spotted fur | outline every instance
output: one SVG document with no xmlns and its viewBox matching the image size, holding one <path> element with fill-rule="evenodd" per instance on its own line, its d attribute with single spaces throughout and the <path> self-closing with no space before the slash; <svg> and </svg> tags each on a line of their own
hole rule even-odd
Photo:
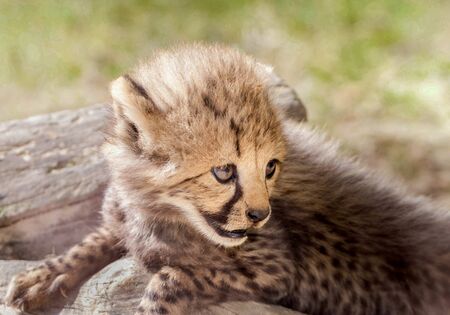
<svg viewBox="0 0 450 315">
<path fill-rule="evenodd" d="M 49 295 L 69 288 L 127 251 L 153 274 L 135 314 L 184 314 L 221 302 L 250 300 L 281 305 L 310 314 L 447 314 L 450 307 L 450 214 L 429 201 L 404 192 L 399 185 L 378 176 L 338 153 L 337 146 L 300 121 L 306 118 L 304 108 L 293 91 L 268 68 L 235 50 L 219 46 L 194 45 L 161 52 L 112 84 L 113 115 L 105 152 L 111 170 L 111 180 L 103 207 L 104 227 L 62 256 L 49 261 L 39 268 L 19 275 L 11 283 L 6 300 L 11 305 L 28 309 L 43 307 Z M 214 177 L 212 168 L 229 165 L 233 174 L 229 181 L 221 182 Z M 278 163 L 274 177 L 266 178 L 266 165 L 274 158 Z M 250 219 L 250 211 L 267 211 L 268 216 L 256 221 Z M 80 275 L 74 271 L 87 270 Z"/>
</svg>

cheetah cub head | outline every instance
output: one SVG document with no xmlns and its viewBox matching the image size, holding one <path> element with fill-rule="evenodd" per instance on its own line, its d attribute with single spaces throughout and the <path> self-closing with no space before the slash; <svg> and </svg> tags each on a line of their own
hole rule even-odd
<svg viewBox="0 0 450 315">
<path fill-rule="evenodd" d="M 266 67 L 233 49 L 217 46 L 192 45 L 158 53 L 150 59 L 143 62 L 128 74 L 120 77 L 111 84 L 114 113 L 113 133 L 104 149 L 112 172 L 112 179 L 120 188 L 122 198 L 142 216 L 188 224 L 214 243 L 228 247 L 239 245 L 246 241 L 246 232 L 252 228 L 260 228 L 269 220 L 271 213 L 269 200 L 281 170 L 286 150 L 280 120 L 283 115 L 298 115 L 299 120 L 305 118 L 303 107 L 294 93 Z"/>
</svg>

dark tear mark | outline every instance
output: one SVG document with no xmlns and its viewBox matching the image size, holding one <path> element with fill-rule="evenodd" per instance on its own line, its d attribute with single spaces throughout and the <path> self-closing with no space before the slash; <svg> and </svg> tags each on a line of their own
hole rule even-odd
<svg viewBox="0 0 450 315">
<path fill-rule="evenodd" d="M 230 214 L 233 207 L 240 199 L 242 197 L 243 193 L 241 185 L 239 183 L 238 178 L 236 178 L 235 188 L 235 192 L 231 199 L 227 202 L 226 202 L 218 213 L 203 213 L 208 222 L 208 223 L 213 224 L 213 222 L 219 222 L 217 223 L 224 224 L 227 222 L 229 214 Z M 213 221 L 212 223 L 211 221 L 212 219 Z"/>
<path fill-rule="evenodd" d="M 240 129 L 235 122 L 234 119 L 231 119 L 230 122 L 230 129 L 234 132 L 235 136 L 235 146 L 238 158 L 241 154 L 240 148 L 240 144 L 239 139 Z"/>
<path fill-rule="evenodd" d="M 232 198 L 222 207 L 221 211 L 220 211 L 223 216 L 223 217 L 228 216 L 231 211 L 232 207 L 239 201 L 243 194 L 241 185 L 240 184 L 237 178 L 236 177 L 235 192 Z"/>
<path fill-rule="evenodd" d="M 203 93 L 202 98 L 203 102 L 205 107 L 209 109 L 214 115 L 216 119 L 219 118 L 223 118 L 225 114 L 225 111 L 220 111 L 216 108 L 208 95 L 204 94 Z"/>
</svg>

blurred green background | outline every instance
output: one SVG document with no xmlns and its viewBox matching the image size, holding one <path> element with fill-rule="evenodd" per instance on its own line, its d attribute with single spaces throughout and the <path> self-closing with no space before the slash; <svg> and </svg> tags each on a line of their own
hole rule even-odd
<svg viewBox="0 0 450 315">
<path fill-rule="evenodd" d="M 255 1 L 234 0 L 156 1 L 16 1 L 0 0 L 0 120 L 16 119 L 36 114 L 85 106 L 109 100 L 108 83 L 154 49 L 177 43 L 196 40 L 224 42 L 242 49 L 269 64 L 297 90 L 308 108 L 311 121 L 340 140 L 348 152 L 358 154 L 367 163 L 401 176 L 417 192 L 430 195 L 450 204 L 450 18 L 450 1 L 388 0 L 369 1 L 365 0 Z"/>
</svg>

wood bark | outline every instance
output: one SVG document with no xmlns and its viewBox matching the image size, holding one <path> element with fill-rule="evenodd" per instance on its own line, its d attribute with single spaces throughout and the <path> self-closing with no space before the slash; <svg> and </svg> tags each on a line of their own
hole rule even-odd
<svg viewBox="0 0 450 315">
<path fill-rule="evenodd" d="M 13 310 L 3 305 L 2 301 L 9 280 L 16 273 L 26 268 L 37 264 L 41 260 L 50 255 L 60 254 L 79 241 L 88 233 L 94 230 L 100 219 L 99 212 L 105 187 L 108 179 L 108 172 L 100 150 L 103 139 L 102 130 L 106 121 L 107 111 L 105 104 L 72 111 L 66 111 L 0 124 L 0 315 L 17 314 Z M 132 314 L 140 299 L 144 288 L 151 275 L 140 269 L 131 258 L 125 258 L 110 265 L 94 276 L 71 294 L 68 300 L 55 302 L 51 309 L 36 314 L 63 314 L 68 315 L 91 314 Z M 205 310 L 201 314 L 300 314 L 278 306 L 260 304 L 253 302 L 242 302 L 238 303 L 228 303 Z"/>
</svg>

